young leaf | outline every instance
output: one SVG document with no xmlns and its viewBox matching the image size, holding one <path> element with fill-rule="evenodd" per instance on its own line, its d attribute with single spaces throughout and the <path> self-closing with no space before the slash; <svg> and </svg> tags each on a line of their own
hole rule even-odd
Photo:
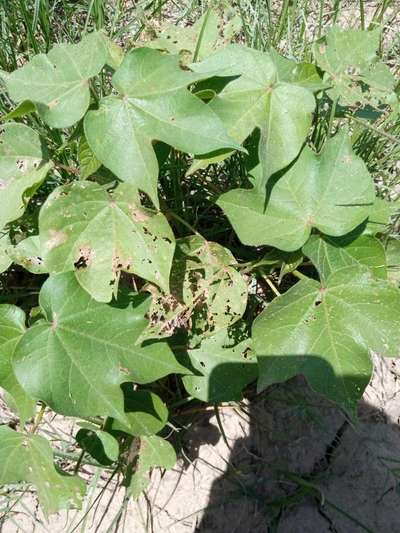
<svg viewBox="0 0 400 533">
<path fill-rule="evenodd" d="M 96 32 L 88 35 L 77 44 L 59 44 L 53 47 L 48 54 L 38 54 L 28 63 L 8 76 L 7 81 L 7 88 L 10 96 L 14 101 L 19 102 L 30 100 L 37 104 L 38 111 L 42 117 L 51 127 L 60 128 L 71 126 L 83 117 L 89 106 L 90 100 L 89 79 L 98 74 L 105 64 L 107 57 L 107 49 L 103 34 Z"/>
<path fill-rule="evenodd" d="M 49 196 L 40 213 L 39 224 L 41 247 L 46 265 L 50 272 L 55 273 L 74 271 L 79 282 L 97 301 L 108 302 L 116 292 L 120 273 L 124 271 L 136 274 L 168 291 L 169 285 L 169 275 L 175 246 L 173 233 L 164 215 L 141 207 L 138 192 L 133 185 L 126 183 L 120 184 L 113 192 L 107 192 L 103 187 L 91 182 L 75 182 L 57 189 Z"/>
<path fill-rule="evenodd" d="M 263 168 L 263 179 L 256 185 L 263 191 L 267 180 L 274 173 L 288 165 L 298 154 L 304 142 L 311 123 L 311 115 L 315 107 L 315 101 L 311 92 L 299 84 L 289 82 L 279 79 L 279 72 L 271 55 L 238 45 L 230 45 L 199 64 L 190 65 L 197 72 L 217 71 L 219 76 L 241 76 L 231 82 L 210 102 L 209 107 L 220 117 L 232 138 L 241 143 L 258 127 L 262 133 L 259 148 L 259 159 Z"/>
<path fill-rule="evenodd" d="M 120 386 L 123 382 L 134 381 L 141 383 L 151 382 L 171 373 L 187 372 L 185 368 L 179 365 L 167 344 L 162 342 L 137 346 L 137 339 L 147 325 L 146 315 L 150 303 L 149 299 L 136 294 L 128 306 L 122 309 L 96 302 L 80 286 L 71 272 L 51 277 L 45 282 L 40 292 L 39 302 L 45 319 L 34 324 L 23 336 L 18 344 L 13 361 L 14 370 L 20 383 L 31 396 L 42 400 L 58 413 L 74 416 L 111 416 L 126 424 L 130 424 L 124 412 L 123 394 Z"/>
<path fill-rule="evenodd" d="M 108 465 L 118 460 L 119 452 L 119 444 L 116 438 L 106 432 L 101 430 L 93 424 L 85 422 L 79 422 L 78 424 L 81 428 L 77 433 L 75 438 L 80 447 L 84 450 L 102 465 Z"/>
<path fill-rule="evenodd" d="M 130 424 L 121 424 L 118 420 L 114 420 L 112 424 L 112 429 L 125 432 L 135 436 L 148 436 L 156 434 L 163 429 L 168 419 L 168 410 L 165 404 L 157 395 L 150 391 L 143 390 L 133 391 L 130 384 L 124 385 L 125 408 L 126 416 Z"/>
<path fill-rule="evenodd" d="M 229 337 L 228 330 L 223 330 L 209 338 L 203 339 L 199 348 L 188 350 L 188 354 L 191 363 L 198 374 L 183 376 L 182 380 L 186 390 L 192 396 L 206 402 L 218 403 L 219 402 L 240 400 L 242 389 L 257 378 L 257 366 L 254 352 L 252 351 L 250 338 L 237 343 Z"/>
<path fill-rule="evenodd" d="M 25 269 L 34 274 L 41 274 L 48 273 L 48 270 L 45 264 L 42 251 L 40 247 L 40 241 L 39 236 L 35 235 L 27 238 L 21 241 L 15 246 L 10 246 L 8 249 L 8 254 L 13 262 L 24 267 Z"/>
<path fill-rule="evenodd" d="M 85 484 L 83 480 L 76 476 L 62 475 L 54 466 L 52 450 L 46 439 L 37 435 L 19 433 L 6 426 L 0 426 L 0 484 L 2 485 L 24 481 L 33 484 L 36 488 L 40 504 L 46 516 L 63 509 L 80 508 L 85 490 Z"/>
<path fill-rule="evenodd" d="M 327 93 L 334 100 L 338 99 L 342 105 L 354 105 L 358 103 L 368 103 L 372 100 L 372 104 L 378 105 L 380 98 L 388 95 L 394 90 L 395 80 L 388 66 L 378 62 L 377 51 L 379 47 L 381 29 L 377 28 L 371 31 L 363 31 L 351 29 L 344 30 L 338 27 L 334 27 L 329 29 L 325 37 L 315 43 L 313 51 L 317 64 L 325 73 L 324 80 L 333 87 Z"/>
<path fill-rule="evenodd" d="M 19 415 L 22 426 L 34 413 L 34 406 L 35 402 L 28 396 L 17 380 L 12 367 L 12 360 L 15 350 L 17 344 L 23 335 L 25 330 L 25 315 L 23 311 L 14 305 L 2 304 L 0 307 L 0 387 L 7 391 Z"/>
<path fill-rule="evenodd" d="M 0 215 L 0 231 L 8 223 L 20 217 L 25 209 L 25 205 L 36 189 L 44 180 L 48 172 L 52 167 L 52 163 L 44 162 L 39 135 L 30 128 L 22 124 L 8 123 L 0 127 L 0 202 L 1 206 Z"/>
<path fill-rule="evenodd" d="M 370 268 L 376 278 L 386 279 L 386 265 L 385 252 L 382 244 L 375 237 L 368 235 L 362 235 L 356 238 L 349 236 L 338 238 L 334 238 L 318 235 L 312 235 L 302 249 L 305 255 L 310 258 L 319 271 L 323 283 L 334 272 L 346 266 L 364 266 Z"/>
<path fill-rule="evenodd" d="M 193 337 L 203 337 L 212 335 L 218 331 L 234 323 L 241 318 L 246 308 L 247 300 L 247 285 L 241 274 L 233 267 L 235 260 L 230 251 L 216 243 L 207 241 L 199 236 L 190 236 L 178 240 L 176 252 L 172 266 L 170 283 L 171 287 L 171 293 L 163 293 L 152 290 L 153 298 L 150 310 L 150 323 L 142 339 L 171 336 L 175 328 L 183 325 L 188 326 Z"/>
<path fill-rule="evenodd" d="M 158 205 L 157 189 L 158 165 L 152 142 L 158 140 L 185 152 L 200 154 L 224 148 L 241 149 L 226 133 L 222 122 L 210 108 L 187 90 L 187 86 L 201 79 L 208 77 L 209 73 L 198 74 L 179 68 L 179 56 L 169 56 L 148 48 L 141 48 L 132 51 L 126 55 L 121 65 L 112 78 L 113 84 L 120 94 L 119 96 L 109 96 L 102 99 L 98 110 L 90 111 L 85 118 L 85 134 L 91 148 L 98 159 L 117 176 L 122 180 L 132 182 L 136 187 L 149 195 L 154 204 Z"/>
<path fill-rule="evenodd" d="M 80 177 L 83 181 L 93 174 L 100 168 L 101 164 L 95 156 L 89 146 L 85 137 L 83 135 L 80 139 L 78 149 L 78 155 L 80 170 Z"/>
<path fill-rule="evenodd" d="M 269 199 L 265 202 L 265 196 L 253 190 L 234 189 L 220 196 L 217 203 L 224 211 L 242 242 L 247 245 L 270 245 L 285 251 L 296 251 L 308 240 L 313 226 L 329 236 L 341 236 L 351 231 L 367 218 L 375 199 L 374 184 L 363 161 L 353 153 L 349 138 L 345 130 L 327 142 L 321 154 L 316 154 L 307 146 L 293 165 L 270 189 Z"/>
<path fill-rule="evenodd" d="M 369 270 L 358 267 L 346 267 L 333 273 L 322 286 L 314 280 L 302 280 L 283 295 L 275 299 L 256 319 L 253 325 L 253 346 L 257 355 L 260 374 L 258 388 L 262 390 L 274 383 L 285 381 L 298 374 L 303 374 L 312 388 L 353 413 L 371 376 L 372 366 L 367 350 L 373 350 L 385 356 L 399 356 L 400 334 L 398 319 L 400 311 L 400 291 L 388 283 L 374 278 Z"/>
<path fill-rule="evenodd" d="M 149 483 L 149 470 L 154 467 L 160 467 L 168 469 L 173 468 L 176 462 L 176 456 L 175 451 L 171 444 L 161 437 L 155 436 L 148 436 L 146 437 L 141 437 L 135 471 L 132 476 L 124 481 L 128 488 L 128 492 L 135 500 L 145 490 Z"/>
<path fill-rule="evenodd" d="M 10 265 L 12 264 L 12 260 L 9 255 L 7 251 L 10 246 L 11 245 L 10 240 L 8 233 L 0 233 L 0 273 L 1 273 L 7 270 Z"/>
</svg>

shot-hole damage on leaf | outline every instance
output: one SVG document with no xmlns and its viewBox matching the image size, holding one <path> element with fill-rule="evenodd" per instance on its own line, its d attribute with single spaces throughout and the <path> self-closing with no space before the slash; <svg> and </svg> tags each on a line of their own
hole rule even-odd
<svg viewBox="0 0 400 533">
<path fill-rule="evenodd" d="M 173 468 L 187 425 L 197 422 L 196 413 L 243 406 L 265 388 L 302 374 L 309 386 L 356 419 L 357 404 L 373 373 L 371 351 L 386 357 L 399 357 L 400 273 L 398 194 L 396 182 L 399 104 L 394 69 L 381 61 L 381 52 L 394 61 L 385 49 L 390 31 L 386 26 L 383 40 L 375 17 L 368 31 L 333 27 L 308 46 L 298 47 L 284 25 L 299 8 L 292 4 L 264 43 L 262 19 L 254 36 L 238 6 L 221 2 L 189 26 L 152 24 L 145 7 L 146 23 L 135 45 L 113 25 L 118 45 L 102 31 L 87 33 L 100 13 L 94 4 L 81 42 L 51 45 L 58 26 L 43 34 L 45 5 L 41 5 L 32 28 L 25 20 L 20 32 L 33 31 L 27 46 L 19 35 L 15 59 L 3 69 L 9 45 L 0 54 L 0 78 L 7 92 L 1 97 L 0 156 L 0 388 L 13 420 L 0 428 L 0 485 L 27 483 L 36 490 L 44 515 L 81 506 L 86 480 L 103 479 L 125 489 L 124 506 L 148 487 L 153 468 Z M 44 426 L 56 416 L 69 417 L 75 428 L 58 443 Z M 289 59 L 277 52 L 271 42 L 285 36 L 278 49 L 291 51 Z M 108 527 L 104 514 L 94 529 Z M 112 526 L 123 527 L 120 513 Z M 110 27 L 109 12 L 100 25 Z M 45 53 L 34 54 L 35 42 Z M 303 54 L 307 61 L 292 59 Z"/>
</svg>

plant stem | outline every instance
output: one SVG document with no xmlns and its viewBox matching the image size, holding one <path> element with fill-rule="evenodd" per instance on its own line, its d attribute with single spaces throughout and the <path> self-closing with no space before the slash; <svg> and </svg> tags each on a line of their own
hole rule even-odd
<svg viewBox="0 0 400 533">
<path fill-rule="evenodd" d="M 45 404 L 42 404 L 40 409 L 36 416 L 34 423 L 30 431 L 31 434 L 34 434 L 37 430 L 43 418 L 45 412 L 46 406 Z"/>
<path fill-rule="evenodd" d="M 301 280 L 309 280 L 310 278 L 304 274 L 298 271 L 298 270 L 291 271 L 293 272 L 291 273 L 296 277 Z"/>
<path fill-rule="evenodd" d="M 274 293 L 277 296 L 281 296 L 281 294 L 275 285 L 268 276 L 263 276 L 263 278 Z"/>
<path fill-rule="evenodd" d="M 74 469 L 74 474 L 75 476 L 78 472 L 85 454 L 85 450 L 83 448 L 79 456 L 75 466 Z"/>
</svg>

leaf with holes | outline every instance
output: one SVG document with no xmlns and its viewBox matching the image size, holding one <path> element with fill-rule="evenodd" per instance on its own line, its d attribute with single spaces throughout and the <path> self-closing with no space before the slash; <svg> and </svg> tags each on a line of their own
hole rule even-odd
<svg viewBox="0 0 400 533">
<path fill-rule="evenodd" d="M 176 462 L 176 454 L 174 449 L 171 444 L 161 437 L 155 436 L 149 436 L 147 437 L 141 437 L 137 453 L 137 459 L 134 472 L 126 476 L 123 483 L 127 488 L 129 495 L 136 499 L 145 490 L 148 485 L 150 480 L 149 475 L 150 468 L 159 467 L 169 469 L 173 468 Z"/>
<path fill-rule="evenodd" d="M 58 413 L 79 417 L 100 415 L 111 416 L 126 424 L 130 424 L 124 410 L 123 394 L 120 385 L 125 382 L 149 383 L 171 373 L 187 372 L 185 368 L 179 364 L 166 343 L 161 342 L 138 345 L 137 340 L 149 321 L 145 317 L 150 304 L 150 298 L 135 294 L 126 308 L 118 308 L 96 302 L 80 286 L 72 272 L 50 277 L 44 284 L 40 292 L 39 302 L 45 319 L 38 322 L 28 329 L 19 342 L 13 360 L 14 371 L 23 388 L 33 397 L 42 400 Z"/>
<path fill-rule="evenodd" d="M 170 286 L 170 294 L 152 290 L 153 296 L 152 303 L 149 314 L 150 318 L 149 326 L 143 335 L 142 339 L 170 336 L 177 327 L 183 326 L 187 327 L 193 337 L 198 339 L 212 335 L 234 323 L 242 317 L 247 305 L 247 285 L 242 275 L 235 270 L 234 266 L 236 262 L 231 252 L 222 246 L 214 242 L 207 241 L 200 236 L 191 236 L 177 240 L 177 247 L 171 271 Z"/>
<path fill-rule="evenodd" d="M 49 272 L 45 264 L 42 251 L 40 247 L 40 241 L 39 236 L 35 235 L 22 240 L 15 246 L 10 246 L 8 249 L 8 254 L 14 263 L 20 265 L 30 272 L 36 274 L 44 274 Z"/>
<path fill-rule="evenodd" d="M 229 330 L 222 330 L 209 338 L 203 339 L 199 348 L 188 350 L 188 356 L 196 374 L 183 376 L 182 380 L 186 390 L 192 396 L 202 401 L 215 403 L 240 400 L 242 396 L 242 391 L 245 386 L 256 379 L 258 374 L 255 355 L 251 347 L 251 339 L 246 339 L 238 343 L 230 337 Z"/>
<path fill-rule="evenodd" d="M 8 250 L 11 245 L 10 239 L 8 233 L 0 233 L 0 273 L 1 273 L 8 269 L 8 267 L 12 264 L 12 260 L 8 254 Z"/>
<path fill-rule="evenodd" d="M 285 251 L 296 251 L 307 241 L 313 227 L 330 236 L 341 236 L 351 231 L 368 217 L 375 199 L 374 184 L 363 161 L 353 153 L 348 135 L 345 131 L 328 140 L 321 154 L 316 154 L 306 146 L 294 165 L 274 184 L 270 186 L 270 194 L 267 200 L 255 190 L 234 189 L 220 196 L 217 202 L 229 219 L 241 242 L 247 245 L 270 245 Z"/>
<path fill-rule="evenodd" d="M 395 80 L 388 66 L 378 61 L 377 51 L 380 43 L 380 27 L 368 32 L 358 30 L 333 27 L 328 30 L 326 36 L 315 43 L 313 47 L 314 56 L 319 67 L 325 72 L 324 81 L 332 87 L 327 91 L 332 100 L 337 100 L 343 105 L 368 104 L 379 105 L 380 101 L 392 93 L 395 87 Z"/>
<path fill-rule="evenodd" d="M 188 85 L 209 76 L 209 73 L 194 73 L 179 67 L 179 56 L 170 56 L 148 48 L 140 48 L 132 51 L 126 55 L 121 65 L 112 78 L 113 85 L 119 92 L 118 96 L 109 96 L 102 99 L 98 110 L 89 111 L 85 118 L 85 134 L 89 144 L 95 155 L 103 164 L 122 180 L 133 183 L 137 188 L 148 194 L 154 204 L 158 207 L 157 187 L 158 165 L 152 142 L 158 140 L 185 152 L 199 154 L 224 148 L 241 149 L 227 134 L 221 121 L 211 108 L 187 90 Z"/>
<path fill-rule="evenodd" d="M 128 183 L 120 184 L 115 190 L 107 192 L 103 187 L 91 182 L 75 182 L 71 184 L 57 189 L 49 196 L 40 213 L 39 224 L 41 247 L 45 264 L 51 273 L 74 271 L 79 282 L 96 300 L 104 302 L 110 301 L 118 286 L 119 277 L 122 271 L 136 274 L 168 291 L 169 285 L 169 275 L 175 246 L 173 233 L 165 217 L 160 213 L 141 207 L 138 193 L 134 186 Z"/>
<path fill-rule="evenodd" d="M 7 402 L 18 412 L 22 425 L 34 415 L 34 401 L 30 398 L 17 380 L 12 367 L 12 360 L 15 350 L 17 344 L 25 332 L 25 313 L 20 309 L 14 305 L 2 304 L 0 307 L 0 387 L 7 391 L 11 401 Z"/>
<path fill-rule="evenodd" d="M 123 424 L 116 420 L 112 422 L 112 429 L 125 432 L 135 436 L 146 436 L 153 435 L 161 431 L 166 424 L 168 419 L 168 410 L 165 404 L 155 393 L 145 390 L 140 390 L 134 391 L 131 384 L 125 384 L 123 388 L 124 392 L 125 406 L 125 412 L 130 424 Z"/>
<path fill-rule="evenodd" d="M 310 258 L 319 271 L 322 281 L 324 281 L 334 272 L 346 266 L 354 266 L 358 265 L 370 268 L 375 277 L 385 279 L 387 275 L 386 272 L 386 263 L 384 247 L 379 240 L 372 236 L 368 235 L 362 235 L 356 238 L 350 234 L 349 236 L 335 238 L 318 235 L 312 235 L 302 249 L 305 255 Z"/>
<path fill-rule="evenodd" d="M 0 201 L 1 205 L 0 218 L 0 232 L 6 224 L 19 218 L 23 213 L 27 203 L 37 188 L 43 181 L 51 168 L 52 164 L 44 160 L 40 139 L 37 133 L 30 128 L 22 124 L 8 123 L 0 127 Z"/>
<path fill-rule="evenodd" d="M 25 481 L 34 485 L 37 491 L 40 503 L 45 515 L 49 515 L 63 509 L 80 508 L 85 490 L 85 482 L 77 476 L 72 476 L 60 473 L 53 463 L 53 453 L 47 440 L 37 435 L 19 433 L 6 426 L 0 426 L 0 484 L 3 485 Z"/>
<path fill-rule="evenodd" d="M 385 281 L 376 279 L 369 270 L 351 266 L 339 270 L 330 275 L 322 286 L 315 280 L 302 280 L 281 296 L 275 299 L 255 320 L 253 326 L 253 347 L 257 355 L 260 375 L 257 389 L 262 390 L 274 383 L 285 381 L 298 374 L 303 374 L 312 388 L 354 414 L 356 405 L 371 377 L 372 364 L 367 350 L 374 350 L 384 356 L 399 356 L 400 336 L 398 318 L 400 311 L 400 291 Z"/>
<path fill-rule="evenodd" d="M 268 53 L 258 51 L 238 45 L 230 45 L 199 64 L 193 64 L 192 68 L 197 72 L 217 71 L 219 76 L 241 76 L 228 83 L 220 93 L 208 105 L 221 119 L 231 137 L 241 144 L 257 127 L 262 131 L 259 146 L 259 158 L 263 168 L 262 179 L 255 184 L 264 193 L 265 184 L 270 176 L 290 163 L 298 154 L 304 142 L 311 123 L 311 116 L 316 104 L 312 92 L 297 82 L 287 81 L 290 77 L 285 69 L 281 80 L 280 75 L 283 69 L 277 67 L 272 56 Z"/>
<path fill-rule="evenodd" d="M 201 61 L 209 55 L 216 49 L 227 45 L 234 35 L 235 35 L 241 30 L 241 17 L 237 14 L 230 17 L 227 9 L 221 16 L 216 10 L 209 9 L 191 26 L 181 27 L 168 23 L 163 25 L 157 33 L 157 38 L 147 43 L 149 47 L 167 51 L 172 54 L 182 53 L 186 53 L 185 60 L 193 59 L 195 52 L 197 60 Z"/>
<path fill-rule="evenodd" d="M 7 76 L 7 89 L 11 98 L 18 103 L 28 99 L 35 103 L 41 116 L 51 127 L 62 128 L 71 126 L 83 117 L 89 106 L 90 100 L 89 80 L 98 74 L 103 67 L 107 59 L 107 48 L 104 36 L 99 31 L 86 36 L 77 44 L 59 44 L 53 47 L 48 54 L 38 54 L 28 63 Z"/>
</svg>

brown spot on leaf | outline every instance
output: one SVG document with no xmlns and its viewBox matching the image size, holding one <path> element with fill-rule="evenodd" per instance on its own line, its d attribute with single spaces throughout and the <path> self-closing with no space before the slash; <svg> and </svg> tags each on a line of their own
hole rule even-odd
<svg viewBox="0 0 400 533">
<path fill-rule="evenodd" d="M 64 232 L 57 230 L 49 230 L 49 232 L 50 238 L 46 241 L 45 246 L 50 250 L 51 250 L 61 245 L 66 242 L 68 238 L 66 234 Z"/>
<path fill-rule="evenodd" d="M 48 104 L 48 109 L 51 110 L 52 110 L 58 106 L 60 102 L 59 99 L 55 99 L 51 101 Z"/>
<path fill-rule="evenodd" d="M 79 256 L 77 260 L 74 264 L 74 267 L 78 269 L 85 268 L 89 266 L 93 259 L 95 255 L 95 251 L 89 246 L 82 246 L 79 250 Z"/>
<path fill-rule="evenodd" d="M 130 214 L 134 221 L 139 222 L 145 222 L 150 219 L 150 216 L 142 209 L 135 205 L 131 204 L 129 206 L 129 210 Z"/>
</svg>

